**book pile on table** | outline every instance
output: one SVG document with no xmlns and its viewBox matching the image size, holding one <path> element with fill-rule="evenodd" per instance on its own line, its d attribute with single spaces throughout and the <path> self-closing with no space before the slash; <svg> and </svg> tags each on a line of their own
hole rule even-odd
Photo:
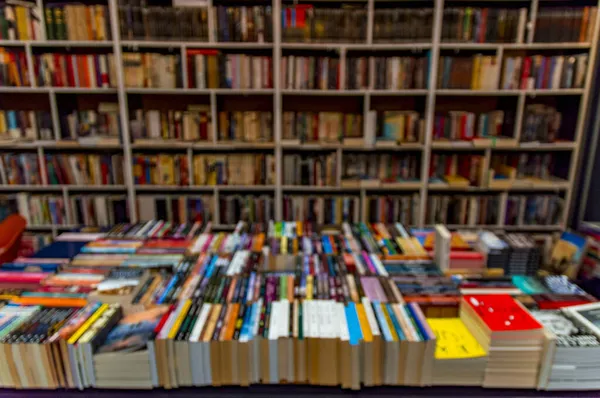
<svg viewBox="0 0 600 398">
<path fill-rule="evenodd" d="M 532 311 L 533 316 L 545 327 L 546 333 L 545 355 L 542 363 L 538 385 L 538 389 L 552 390 L 579 389 L 600 389 L 600 340 L 598 336 L 599 328 L 590 328 L 572 314 L 578 311 L 578 307 L 571 307 L 560 310 Z"/>
<path fill-rule="evenodd" d="M 531 237 L 520 233 L 513 233 L 505 235 L 505 240 L 510 247 L 510 256 L 508 261 L 505 265 L 505 275 L 534 275 L 537 271 L 539 267 L 541 254 L 539 249 Z"/>
<path fill-rule="evenodd" d="M 215 230 L 210 223 L 173 224 L 164 220 L 120 225 L 84 241 L 63 258 L 22 258 L 0 266 L 0 349 L 5 360 L 0 363 L 0 385 L 9 388 L 169 388 L 200 386 L 300 383 L 358 389 L 362 386 L 397 385 L 482 385 L 486 387 L 538 387 L 540 358 L 556 358 L 557 368 L 543 388 L 560 388 L 560 374 L 560 356 L 551 356 L 546 331 L 510 293 L 535 309 L 541 295 L 551 296 L 556 306 L 574 298 L 587 303 L 595 300 L 562 279 L 553 277 L 446 276 L 420 243 L 424 235 L 409 233 L 401 224 L 344 224 L 340 226 L 321 226 L 300 222 L 239 223 L 226 232 Z M 67 233 L 43 252 L 59 251 L 78 237 Z M 473 236 L 462 235 L 464 244 L 474 251 Z M 464 295 L 470 290 L 491 294 Z"/>
<path fill-rule="evenodd" d="M 462 297 L 461 310 L 461 318 L 488 354 L 488 359 L 483 382 L 484 387 L 536 388 L 538 379 L 538 369 L 543 350 L 544 334 L 544 327 L 533 318 L 529 312 L 509 295 L 471 295 Z"/>
</svg>

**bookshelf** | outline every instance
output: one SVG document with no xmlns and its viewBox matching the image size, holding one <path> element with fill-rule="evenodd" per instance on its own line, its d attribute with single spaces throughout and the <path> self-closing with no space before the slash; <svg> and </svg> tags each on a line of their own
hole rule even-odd
<svg viewBox="0 0 600 398">
<path fill-rule="evenodd" d="M 30 87 L 0 87 L 0 94 L 16 99 L 16 105 L 0 103 L 0 109 L 27 109 L 27 97 L 33 95 L 46 99 L 44 107 L 51 113 L 53 140 L 6 140 L 0 143 L 0 153 L 35 153 L 40 164 L 41 184 L 0 185 L 0 193 L 7 195 L 23 192 L 62 196 L 67 204 L 75 195 L 118 196 L 127 198 L 126 214 L 133 222 L 139 219 L 138 197 L 194 197 L 212 195 L 210 208 L 215 224 L 220 225 L 220 202 L 231 196 L 272 197 L 272 216 L 278 221 L 284 219 L 284 201 L 296 197 L 359 198 L 358 221 L 370 221 L 369 202 L 377 198 L 417 197 L 412 226 L 430 226 L 428 210 L 432 196 L 473 197 L 495 197 L 499 203 L 494 228 L 508 230 L 555 231 L 565 229 L 571 209 L 595 62 L 600 16 L 591 11 L 584 40 L 540 40 L 542 29 L 548 30 L 547 7 L 572 6 L 567 2 L 548 4 L 540 0 L 485 2 L 485 6 L 502 13 L 504 8 L 515 18 L 502 37 L 496 39 L 448 41 L 456 27 L 444 22 L 444 17 L 464 7 L 481 7 L 480 2 L 435 1 L 392 3 L 374 0 L 298 3 L 313 6 L 316 14 L 326 17 L 346 3 L 345 12 L 356 12 L 349 25 L 343 18 L 338 33 L 350 35 L 327 40 L 314 37 L 308 42 L 299 41 L 294 26 L 282 26 L 281 15 L 296 3 L 279 0 L 257 4 L 271 9 L 255 15 L 271 22 L 264 27 L 265 38 L 258 41 L 218 41 L 225 34 L 218 28 L 227 3 L 214 0 L 198 2 L 202 23 L 195 37 L 144 38 L 129 32 L 120 17 L 120 0 L 100 0 L 90 3 L 106 6 L 107 32 L 102 40 L 47 40 L 47 18 L 39 19 L 40 40 L 0 39 L 0 47 L 24 52 Z M 284 140 L 285 112 L 339 112 L 359 115 L 363 140 L 376 133 L 372 115 L 376 111 L 378 124 L 385 113 L 394 111 L 415 111 L 422 130 L 415 141 L 391 145 L 367 145 L 363 142 Z M 80 54 L 110 54 L 115 66 L 108 87 L 40 87 L 34 64 L 40 53 Z M 548 59 L 573 57 L 586 54 L 581 84 L 574 88 L 501 88 L 507 60 L 542 55 Z M 47 155 L 94 154 L 117 154 L 123 157 L 123 183 L 107 185 L 49 184 L 46 174 Z M 171 105 L 175 111 L 188 112 L 187 106 L 201 106 L 209 121 L 207 138 L 186 140 L 139 139 L 131 124 L 137 110 Z M 237 155 L 272 156 L 272 180 L 260 185 L 196 185 L 195 156 L 233 157 Z M 64 112 L 79 110 L 82 102 L 88 105 L 103 102 L 116 103 L 121 141 L 65 139 L 61 117 Z M 501 135 L 482 140 L 440 140 L 433 137 L 437 115 L 471 111 L 479 121 L 481 114 L 499 109 L 510 115 L 511 123 Z M 270 67 L 260 83 L 238 81 L 235 88 L 221 88 L 195 82 L 197 64 L 189 63 L 193 53 L 209 58 L 215 50 L 232 57 L 241 56 L 236 67 L 262 62 Z M 389 183 L 347 183 L 343 160 L 363 156 L 418 159 L 414 176 Z M 168 88 L 130 87 L 124 62 L 130 52 L 177 58 L 177 77 Z M 282 83 L 284 57 L 308 57 L 327 56 L 338 66 L 336 82 L 322 81 L 340 88 L 318 89 Z M 500 83 L 494 87 L 466 88 L 442 88 L 445 77 L 445 58 L 478 58 L 494 57 L 494 76 L 484 76 Z M 272 138 L 247 142 L 220 139 L 220 112 L 270 112 Z M 189 175 L 178 184 L 136 184 L 134 158 L 144 155 L 173 155 Z M 285 179 L 286 157 L 329 156 L 335 166 L 327 184 L 311 185 L 288 184 Z M 540 161 L 536 156 L 549 156 L 552 167 L 550 178 L 522 184 L 519 178 L 492 184 L 490 169 L 499 176 L 500 168 L 492 169 L 499 159 L 524 159 L 527 154 L 530 163 Z M 395 57 L 425 59 L 427 66 L 422 87 L 413 82 L 407 88 L 378 89 L 376 68 L 394 66 Z M 528 108 L 539 103 L 565 114 L 558 135 L 568 135 L 552 142 L 524 141 Z M 466 185 L 455 185 L 431 179 L 433 163 L 441 155 L 458 160 L 476 158 L 481 172 Z M 562 210 L 552 224 L 524 224 L 528 199 L 543 195 L 559 196 Z M 388 32 L 377 21 L 398 11 L 423 18 L 415 38 L 407 31 Z M 356 56 L 366 58 L 366 87 L 346 89 Z M 509 197 L 522 197 L 515 224 L 506 223 Z M 44 0 L 37 0 L 33 5 L 42 15 L 55 5 Z M 31 228 L 55 233 L 65 225 L 38 225 Z M 260 59 L 244 65 L 246 55 Z M 598 3 L 587 1 L 583 6 L 598 7 Z M 466 227 L 478 228 L 479 223 L 467 223 Z M 67 212 L 67 227 L 73 217 Z"/>
</svg>

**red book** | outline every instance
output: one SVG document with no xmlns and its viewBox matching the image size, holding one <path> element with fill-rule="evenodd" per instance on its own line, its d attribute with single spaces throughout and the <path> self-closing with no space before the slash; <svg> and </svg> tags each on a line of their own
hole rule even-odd
<svg viewBox="0 0 600 398">
<path fill-rule="evenodd" d="M 318 113 L 314 112 L 313 115 L 313 133 L 312 131 L 313 140 L 318 141 L 319 139 L 319 118 Z"/>
<path fill-rule="evenodd" d="M 552 57 L 547 57 L 545 58 L 546 62 L 544 64 L 544 70 L 542 71 L 543 75 L 542 82 L 542 88 L 549 88 L 548 79 L 549 81 L 549 76 L 551 65 L 553 61 Z"/>
<path fill-rule="evenodd" d="M 531 57 L 525 57 L 523 60 L 522 72 L 521 81 L 521 89 L 527 89 L 527 79 L 529 78 L 531 69 L 531 64 L 532 62 Z"/>
<path fill-rule="evenodd" d="M 501 295 L 469 295 L 463 296 L 463 302 L 471 308 L 479 317 L 491 332 L 511 332 L 542 329 L 544 328 L 538 321 L 534 319 L 528 311 L 518 303 L 509 295 L 499 294 Z"/>
<path fill-rule="evenodd" d="M 84 64 L 84 59 L 87 57 L 80 55 L 76 55 L 77 65 L 77 73 L 79 85 L 79 87 L 86 87 L 85 84 L 85 79 L 84 74 L 87 74 L 87 69 L 85 65 Z"/>
<path fill-rule="evenodd" d="M 66 66 L 67 84 L 65 84 L 69 87 L 74 87 L 75 83 L 73 67 L 72 59 L 73 55 L 66 55 Z"/>
<path fill-rule="evenodd" d="M 460 139 L 463 140 L 468 140 L 467 129 L 467 115 L 464 114 L 460 116 Z"/>
<path fill-rule="evenodd" d="M 53 273 L 37 272 L 24 272 L 0 271 L 0 283 L 14 282 L 15 283 L 38 283 L 40 282 L 52 274 Z"/>
<path fill-rule="evenodd" d="M 193 55 L 215 55 L 215 56 L 219 54 L 219 51 L 215 49 L 189 49 L 188 48 L 187 53 L 188 56 Z"/>
<path fill-rule="evenodd" d="M 480 31 L 480 34 L 477 41 L 480 43 L 484 43 L 485 41 L 485 35 L 487 27 L 487 21 L 488 9 L 484 7 L 481 11 L 481 19 L 482 23 Z"/>
<path fill-rule="evenodd" d="M 106 162 L 102 162 L 101 164 L 102 184 L 105 185 L 109 184 L 109 175 L 110 171 L 107 163 Z"/>
<path fill-rule="evenodd" d="M 59 87 L 64 87 L 66 83 L 62 81 L 61 67 L 60 62 L 60 54 L 53 54 L 54 67 L 54 69 L 55 67 L 53 79 L 54 77 L 54 86 Z"/>
<path fill-rule="evenodd" d="M 268 57 L 268 87 L 266 88 L 273 88 L 273 82 L 272 77 L 273 73 L 272 66 L 272 58 L 270 57 Z"/>
<path fill-rule="evenodd" d="M 88 70 L 89 71 L 88 59 L 87 55 L 83 55 L 81 56 L 82 62 L 82 68 L 80 71 L 80 75 L 82 75 L 84 80 L 80 80 L 80 86 L 85 87 L 91 87 L 91 80 L 92 76 L 89 76 Z M 81 83 L 84 82 L 83 84 Z"/>
</svg>

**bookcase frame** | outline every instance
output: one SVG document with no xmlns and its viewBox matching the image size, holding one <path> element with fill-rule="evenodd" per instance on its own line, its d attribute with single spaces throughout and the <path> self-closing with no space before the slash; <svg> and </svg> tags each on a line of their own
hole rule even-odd
<svg viewBox="0 0 600 398">
<path fill-rule="evenodd" d="M 282 0 L 272 0 L 273 43 L 216 42 L 216 23 L 212 12 L 208 13 L 209 36 L 207 42 L 191 41 L 121 40 L 117 0 L 107 0 L 113 40 L 101 41 L 38 41 L 0 40 L 0 46 L 16 46 L 24 48 L 32 87 L 0 87 L 0 96 L 15 93 L 48 93 L 55 142 L 41 141 L 5 144 L 0 149 L 17 151 L 21 148 L 36 148 L 40 162 L 43 186 L 0 186 L 0 192 L 60 192 L 66 200 L 72 191 L 103 193 L 125 193 L 129 204 L 129 216 L 132 221 L 137 221 L 136 198 L 140 192 L 152 192 L 160 195 L 195 194 L 212 194 L 214 202 L 214 224 L 222 225 L 219 219 L 219 193 L 273 194 L 276 220 L 282 220 L 284 194 L 309 192 L 317 194 L 337 194 L 346 192 L 361 199 L 360 221 L 366 221 L 367 200 L 372 188 L 341 188 L 341 165 L 345 150 L 353 150 L 352 146 L 341 144 L 325 144 L 337 157 L 337 187 L 286 186 L 282 184 L 284 150 L 301 150 L 320 149 L 325 145 L 315 144 L 288 145 L 282 141 L 282 102 L 285 95 L 303 95 L 336 97 L 349 95 L 363 98 L 363 135 L 367 128 L 367 116 L 373 96 L 418 96 L 425 99 L 425 133 L 421 143 L 400 145 L 396 151 L 415 151 L 421 154 L 421 174 L 419 184 L 407 183 L 405 189 L 376 188 L 377 192 L 391 195 L 418 192 L 420 196 L 417 227 L 424 227 L 428 194 L 432 192 L 471 194 L 498 192 L 500 204 L 497 226 L 485 226 L 505 230 L 557 231 L 565 229 L 573 208 L 574 182 L 581 164 L 580 153 L 596 61 L 598 36 L 600 27 L 600 13 L 597 13 L 592 41 L 588 43 L 534 43 L 535 22 L 540 0 L 530 0 L 525 35 L 514 43 L 447 43 L 441 41 L 444 0 L 433 0 L 433 25 L 431 41 L 423 43 L 373 43 L 373 26 L 376 0 L 359 0 L 367 6 L 367 33 L 365 43 L 282 43 L 280 19 Z M 448 188 L 431 187 L 428 182 L 430 157 L 433 150 L 460 151 L 466 149 L 461 143 L 433 142 L 431 133 L 434 121 L 436 97 L 447 95 L 473 97 L 475 101 L 478 96 L 517 96 L 514 137 L 518 143 L 512 151 L 567 151 L 571 153 L 567 182 L 552 189 L 517 189 L 521 193 L 550 192 L 564 193 L 565 205 L 561 222 L 556 225 L 504 226 L 507 197 L 512 190 L 482 187 Z M 135 186 L 131 159 L 134 152 L 146 149 L 156 151 L 157 145 L 136 144 L 130 140 L 128 94 L 172 94 L 209 95 L 213 143 L 177 143 L 176 147 L 186 151 L 191 172 L 194 153 L 260 148 L 275 155 L 276 184 L 271 186 L 195 186 L 191 176 L 189 187 L 173 186 Z M 85 150 L 102 150 L 102 146 L 94 148 L 89 146 L 59 141 L 60 129 L 57 93 L 79 94 L 112 93 L 118 96 L 123 145 L 105 146 L 116 152 L 121 148 L 124 158 L 125 185 L 116 186 L 61 186 L 46 184 L 45 149 L 78 148 Z M 580 89 L 505 90 L 466 90 L 438 89 L 436 85 L 440 50 L 480 50 L 495 51 L 498 64 L 503 65 L 504 50 L 578 50 L 590 52 L 584 86 Z M 345 81 L 347 50 L 415 50 L 431 52 L 427 90 L 294 90 L 282 89 L 280 79 L 280 61 L 284 50 L 336 50 L 340 57 L 340 80 Z M 273 89 L 250 90 L 234 89 L 197 89 L 188 87 L 186 53 L 188 48 L 206 48 L 252 50 L 257 49 L 272 50 L 273 64 Z M 66 47 L 113 48 L 117 83 L 116 88 L 71 88 L 35 86 L 32 49 L 40 47 Z M 274 143 L 217 143 L 217 97 L 222 95 L 257 95 L 272 96 Z M 579 97 L 579 107 L 573 142 L 542 144 L 519 143 L 526 100 L 541 95 L 552 96 L 570 95 Z M 172 89 L 130 88 L 124 87 L 123 50 L 136 50 L 140 48 L 168 48 L 181 53 L 183 88 Z M 67 214 L 68 226 L 29 226 L 31 231 L 50 231 L 55 235 L 62 229 L 73 228 Z M 484 172 L 488 171 L 494 147 L 476 148 L 484 154 Z M 379 153 L 381 148 L 361 149 L 366 152 Z M 370 82 L 374 82 L 374 68 L 370 67 Z M 45 19 L 41 18 L 41 29 L 46 34 Z M 36 0 L 37 5 L 43 13 L 43 0 Z M 207 7 L 213 8 L 213 0 L 207 0 Z M 523 218 L 524 206 L 521 207 L 519 221 Z M 492 1 L 494 5 L 502 5 L 504 1 Z M 480 227 L 475 225 L 449 227 Z M 402 2 L 397 2 L 398 8 L 402 8 Z"/>
</svg>

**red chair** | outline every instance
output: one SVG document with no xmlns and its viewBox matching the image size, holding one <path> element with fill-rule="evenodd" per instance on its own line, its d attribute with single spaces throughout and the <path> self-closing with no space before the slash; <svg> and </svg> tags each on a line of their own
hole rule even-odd
<svg viewBox="0 0 600 398">
<path fill-rule="evenodd" d="M 9 216 L 3 221 L 0 224 L 0 263 L 11 262 L 17 257 L 21 242 L 21 239 L 26 228 L 26 221 L 22 216 L 15 214 Z"/>
</svg>

